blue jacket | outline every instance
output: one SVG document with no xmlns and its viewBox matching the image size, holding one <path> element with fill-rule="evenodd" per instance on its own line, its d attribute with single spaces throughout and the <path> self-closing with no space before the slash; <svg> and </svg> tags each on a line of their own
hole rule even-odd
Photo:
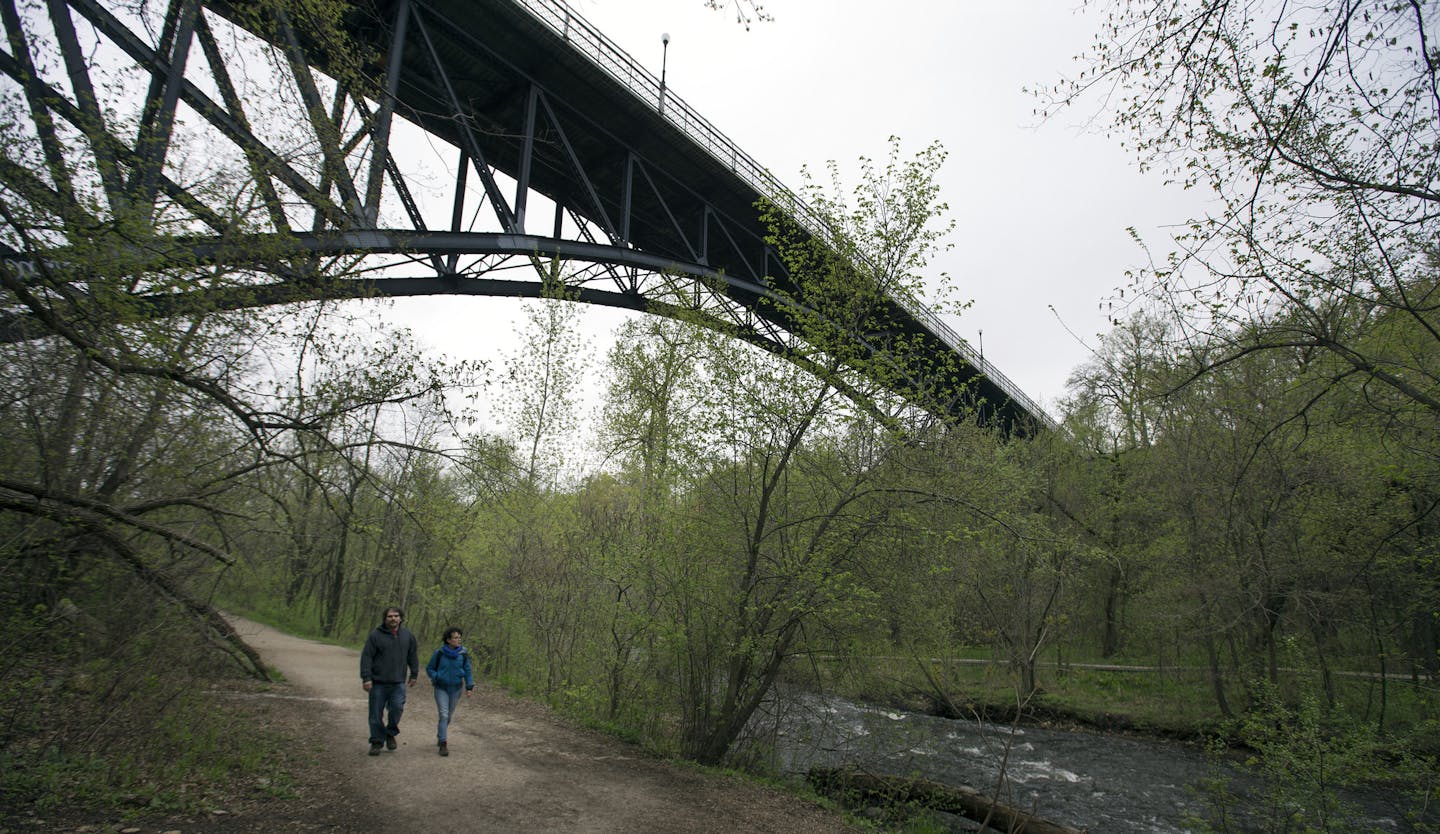
<svg viewBox="0 0 1440 834">
<path fill-rule="evenodd" d="M 432 655 L 426 667 L 426 672 L 432 683 L 437 687 L 448 689 L 458 689 L 462 684 L 468 690 L 474 687 L 473 674 L 468 650 L 462 646 L 456 656 L 448 656 L 443 649 L 437 649 Z"/>
</svg>

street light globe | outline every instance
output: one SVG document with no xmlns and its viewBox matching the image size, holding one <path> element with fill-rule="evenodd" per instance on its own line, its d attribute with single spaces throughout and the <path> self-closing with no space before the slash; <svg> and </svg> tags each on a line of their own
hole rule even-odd
<svg viewBox="0 0 1440 834">
<path fill-rule="evenodd" d="M 664 32 L 666 33 L 662 33 L 662 44 L 667 46 L 670 41 L 670 36 L 668 32 Z"/>
</svg>

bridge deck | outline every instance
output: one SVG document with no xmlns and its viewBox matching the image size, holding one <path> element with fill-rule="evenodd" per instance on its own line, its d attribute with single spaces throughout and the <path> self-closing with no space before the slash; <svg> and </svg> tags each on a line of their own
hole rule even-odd
<svg viewBox="0 0 1440 834">
<path fill-rule="evenodd" d="M 411 9 L 396 93 L 397 112 L 431 134 L 483 158 L 482 162 L 518 181 L 509 232 L 559 236 L 560 219 L 527 217 L 524 193 L 530 189 L 603 229 L 610 244 L 673 260 L 678 270 L 698 275 L 719 273 L 735 279 L 725 294 L 788 330 L 783 309 L 761 303 L 766 287 L 790 290 L 784 270 L 765 243 L 756 205 L 762 197 L 788 207 L 803 229 L 820 234 L 820 224 L 794 195 L 679 98 L 661 88 L 657 79 L 559 0 L 360 0 L 346 25 L 355 41 L 371 50 L 375 76 L 383 73 L 402 5 Z M 903 336 L 919 339 L 935 352 L 959 357 L 957 376 L 982 402 L 982 417 L 1011 427 L 1049 425 L 1048 415 L 1002 374 L 979 357 L 939 319 L 914 301 L 893 299 L 890 319 Z"/>
</svg>

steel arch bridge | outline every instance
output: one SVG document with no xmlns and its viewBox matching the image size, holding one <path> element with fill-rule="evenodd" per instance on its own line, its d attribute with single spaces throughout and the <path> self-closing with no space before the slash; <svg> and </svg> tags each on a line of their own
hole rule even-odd
<svg viewBox="0 0 1440 834">
<path fill-rule="evenodd" d="M 799 359 L 795 278 L 767 239 L 757 202 L 777 205 L 803 237 L 831 242 L 828 226 L 768 172 L 561 0 L 352 0 L 342 17 L 316 15 L 318 5 L 268 0 L 37 0 L 34 8 L 0 0 L 8 48 L 0 53 L 0 70 L 27 111 L 44 158 L 32 167 L 0 162 L 0 185 L 38 204 L 68 206 L 98 228 L 120 216 L 184 230 L 191 257 L 236 262 L 299 255 L 348 263 L 345 280 L 320 282 L 302 267 L 271 268 L 264 279 L 227 292 L 195 290 L 212 309 L 320 298 L 454 294 L 538 297 L 549 292 L 561 262 L 567 298 L 662 314 L 696 314 L 778 354 Z M 899 340 L 949 361 L 945 380 L 914 374 L 887 381 L 898 393 L 955 410 L 976 409 L 981 419 L 1022 435 L 1051 424 L 1045 412 L 920 303 L 891 295 L 884 299 L 883 331 L 851 333 L 862 349 L 882 353 Z M 244 211 L 206 187 L 227 167 L 247 171 Z M 11 309 L 0 316 L 0 341 L 27 338 L 33 331 L 28 313 Z M 186 292 L 136 293 L 157 314 L 185 306 Z M 38 268 L 34 255 L 13 251 L 0 265 L 21 278 Z M 74 171 L 84 170 L 94 201 L 77 199 Z"/>
</svg>

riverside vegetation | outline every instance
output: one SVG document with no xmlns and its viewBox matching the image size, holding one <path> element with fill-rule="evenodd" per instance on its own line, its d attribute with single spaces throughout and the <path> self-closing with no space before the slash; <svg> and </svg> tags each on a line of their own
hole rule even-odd
<svg viewBox="0 0 1440 834">
<path fill-rule="evenodd" d="M 771 212 L 775 250 L 800 280 L 793 362 L 750 349 L 715 320 L 632 319 L 600 368 L 588 366 L 562 271 L 552 273 L 552 299 L 530 306 L 523 349 L 502 372 L 426 359 L 409 340 L 321 302 L 278 311 L 182 309 L 163 319 L 139 314 L 136 296 L 162 287 L 244 287 L 251 274 L 187 260 L 184 221 L 102 207 L 105 176 L 35 131 L 26 103 L 6 97 L 3 239 L 39 272 L 0 271 L 5 302 L 44 336 L 0 347 L 0 622 L 11 637 L 0 687 L 0 802 L 181 807 L 237 778 L 284 797 L 286 770 L 203 696 L 203 680 L 266 672 L 215 615 L 219 603 L 301 632 L 355 643 L 385 604 L 401 604 L 418 635 L 463 623 L 485 676 L 665 755 L 767 771 L 767 738 L 756 711 L 793 688 L 927 704 L 954 715 L 1039 716 L 1215 740 L 1248 752 L 1264 795 L 1241 797 L 1216 784 L 1204 828 L 1270 831 L 1354 831 L 1334 797 L 1342 786 L 1382 782 L 1413 796 L 1416 830 L 1434 829 L 1440 727 L 1440 322 L 1437 318 L 1435 44 L 1430 4 L 1348 3 L 1235 18 L 1224 2 L 1115 3 L 1084 83 L 1041 92 L 1048 107 L 1078 107 L 1091 84 L 1106 84 L 1116 128 L 1138 138 L 1139 153 L 1221 196 L 1215 216 L 1196 219 L 1172 256 L 1139 273 L 1092 359 L 1076 369 L 1057 427 L 1006 438 L 945 403 L 895 399 L 895 377 L 948 380 L 956 369 L 889 334 L 885 298 L 918 296 L 949 228 L 934 176 L 945 156 L 938 146 L 863 163 L 853 189 L 807 183 L 803 196 L 840 234 L 823 248 Z M 480 431 L 451 394 L 491 384 L 505 431 Z M 275 251 L 268 268 L 318 277 L 351 267 Z M 604 379 L 604 406 L 581 447 L 581 380 Z M 229 229 L 255 226 L 262 207 L 231 200 Z M 294 164 L 325 164 L 301 147 Z M 880 334 L 862 351 L 849 334 Z"/>
</svg>

